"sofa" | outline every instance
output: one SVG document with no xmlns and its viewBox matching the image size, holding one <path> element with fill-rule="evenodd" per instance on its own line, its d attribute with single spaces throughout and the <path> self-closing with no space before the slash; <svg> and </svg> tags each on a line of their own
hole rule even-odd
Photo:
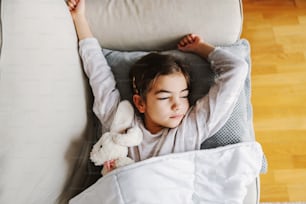
<svg viewBox="0 0 306 204">
<path fill-rule="evenodd" d="M 92 111 L 93 96 L 82 68 L 82 64 L 78 52 L 78 42 L 74 26 L 65 1 L 56 1 L 52 0 L 36 1 L 1 0 L 0 98 L 0 203 L 13 204 L 34 204 L 42 203 L 47 204 L 64 203 L 95 183 L 99 177 L 98 168 L 93 166 L 87 158 L 92 144 L 96 141 L 103 130 Z M 178 40 L 186 34 L 193 32 L 203 36 L 206 41 L 217 46 L 223 46 L 230 50 L 233 44 L 236 48 L 232 48 L 238 52 L 243 20 L 242 0 L 220 0 L 216 1 L 202 0 L 142 0 L 87 0 L 87 14 L 93 33 L 108 52 L 116 52 L 125 53 L 174 50 Z M 248 204 L 259 203 L 259 178 L 257 177 L 249 186 L 243 203 Z M 255 140 L 252 124 L 252 111 L 248 109 L 248 126 L 250 133 L 248 138 L 236 139 L 233 143 Z M 219 145 L 214 139 L 203 144 L 203 148 L 209 149 Z M 249 61 L 249 49 L 245 56 Z M 249 100 L 246 105 L 250 106 Z"/>
</svg>

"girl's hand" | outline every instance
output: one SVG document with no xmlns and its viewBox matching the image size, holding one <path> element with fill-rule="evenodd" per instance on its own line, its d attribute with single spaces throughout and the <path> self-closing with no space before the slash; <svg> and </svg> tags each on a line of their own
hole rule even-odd
<svg viewBox="0 0 306 204">
<path fill-rule="evenodd" d="M 79 41 L 84 40 L 82 39 L 93 37 L 92 33 L 85 15 L 85 0 L 67 0 L 67 5 L 70 11 L 75 26 Z"/>
<path fill-rule="evenodd" d="M 103 167 L 104 169 L 105 167 L 106 172 L 109 172 L 115 169 L 116 167 L 115 160 L 111 160 L 104 162 Z"/>
<path fill-rule="evenodd" d="M 182 38 L 178 44 L 177 45 L 179 50 L 186 52 L 194 52 L 196 53 L 201 43 L 203 43 L 203 41 L 201 37 L 197 35 L 193 34 L 189 34 Z"/>
<path fill-rule="evenodd" d="M 85 16 L 85 0 L 67 0 L 67 5 L 71 14 L 73 19 L 77 16 Z"/>
<path fill-rule="evenodd" d="M 178 46 L 178 49 L 184 52 L 191 52 L 196 54 L 206 59 L 207 59 L 210 53 L 214 50 L 214 46 L 211 45 L 203 41 L 203 39 L 199 36 L 194 34 L 190 34 L 181 39 L 177 46 Z"/>
</svg>

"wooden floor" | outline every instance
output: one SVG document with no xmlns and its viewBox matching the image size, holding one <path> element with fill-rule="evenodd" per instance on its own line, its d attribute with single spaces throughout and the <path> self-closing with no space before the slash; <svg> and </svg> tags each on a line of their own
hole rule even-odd
<svg viewBox="0 0 306 204">
<path fill-rule="evenodd" d="M 252 100 L 254 111 L 254 123 L 257 140 L 262 144 L 269 163 L 268 173 L 261 176 L 261 201 L 265 202 L 280 201 L 306 201 L 306 0 L 243 0 L 244 16 L 244 23 L 242 37 L 249 40 L 251 45 L 252 67 Z"/>
</svg>

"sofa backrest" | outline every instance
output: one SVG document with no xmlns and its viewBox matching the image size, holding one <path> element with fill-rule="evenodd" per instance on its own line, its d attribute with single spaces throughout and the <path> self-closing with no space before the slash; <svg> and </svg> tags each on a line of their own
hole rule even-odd
<svg viewBox="0 0 306 204">
<path fill-rule="evenodd" d="M 179 39 L 183 36 L 192 32 L 200 35 L 208 42 L 215 45 L 225 45 L 232 44 L 240 38 L 243 18 L 241 0 L 218 0 L 216 1 L 208 0 L 121 0 L 91 0 L 87 2 L 87 15 L 94 34 L 105 48 L 120 50 L 158 50 L 173 49 Z"/>
</svg>

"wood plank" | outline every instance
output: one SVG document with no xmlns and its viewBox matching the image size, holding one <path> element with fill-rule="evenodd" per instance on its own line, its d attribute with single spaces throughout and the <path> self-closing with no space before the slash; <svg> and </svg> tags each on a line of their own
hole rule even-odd
<svg viewBox="0 0 306 204">
<path fill-rule="evenodd" d="M 301 184 L 301 181 L 306 181 L 306 168 L 304 169 L 294 169 L 296 170 L 288 169 L 284 169 L 278 170 L 274 172 L 275 182 L 280 184 L 292 185 L 297 185 Z M 304 183 L 303 185 L 305 185 Z"/>
<path fill-rule="evenodd" d="M 252 100 L 254 116 L 254 127 L 257 140 L 261 143 L 266 155 L 268 162 L 268 173 L 261 175 L 261 202 L 283 202 L 306 201 L 306 195 L 306 82 L 306 0 L 243 0 L 244 16 L 244 21 L 242 37 L 250 41 L 251 48 L 252 68 Z"/>
<path fill-rule="evenodd" d="M 289 199 L 287 200 L 296 201 L 306 201 L 306 195 L 305 191 L 306 187 L 306 184 L 296 184 L 294 185 L 288 185 L 288 191 Z"/>
<path fill-rule="evenodd" d="M 266 184 L 262 182 L 261 185 L 261 201 L 264 202 L 271 202 L 284 201 L 289 200 L 288 188 L 286 184 Z"/>
</svg>

